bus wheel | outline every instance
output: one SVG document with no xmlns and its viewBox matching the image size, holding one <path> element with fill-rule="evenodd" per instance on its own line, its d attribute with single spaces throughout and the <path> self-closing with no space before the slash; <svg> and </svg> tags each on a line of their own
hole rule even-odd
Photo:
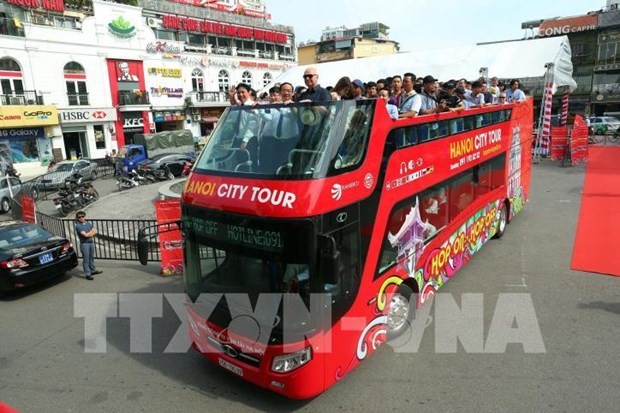
<svg viewBox="0 0 620 413">
<path fill-rule="evenodd" d="M 496 234 L 495 234 L 494 238 L 498 239 L 502 237 L 504 234 L 507 224 L 507 216 L 508 218 L 506 203 L 502 203 L 500 211 L 499 221 L 497 225 L 498 225 Z"/>
<path fill-rule="evenodd" d="M 396 338 L 403 334 L 410 326 L 415 312 L 415 297 L 412 290 L 407 285 L 401 284 L 398 290 L 394 293 L 388 306 L 387 323 L 387 336 L 388 340 Z"/>
</svg>

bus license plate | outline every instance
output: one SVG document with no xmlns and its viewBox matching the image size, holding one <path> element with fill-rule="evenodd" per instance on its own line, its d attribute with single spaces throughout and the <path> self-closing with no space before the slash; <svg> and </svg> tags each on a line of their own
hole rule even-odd
<svg viewBox="0 0 620 413">
<path fill-rule="evenodd" d="M 243 376 L 243 369 L 221 358 L 219 358 L 219 365 L 224 368 L 240 376 Z"/>
<path fill-rule="evenodd" d="M 46 253 L 39 256 L 40 263 L 42 264 L 46 264 L 53 261 L 53 257 L 51 252 L 47 253 Z"/>
</svg>

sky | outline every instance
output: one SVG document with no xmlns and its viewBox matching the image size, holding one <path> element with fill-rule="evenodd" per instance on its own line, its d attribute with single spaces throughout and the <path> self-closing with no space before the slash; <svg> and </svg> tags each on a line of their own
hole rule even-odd
<svg viewBox="0 0 620 413">
<path fill-rule="evenodd" d="M 363 23 L 378 21 L 390 27 L 389 35 L 390 39 L 399 42 L 401 51 L 425 50 L 458 46 L 498 40 L 523 39 L 525 32 L 521 27 L 521 22 L 557 17 L 566 17 L 584 14 L 590 11 L 598 10 L 606 6 L 607 0 L 406 0 L 265 0 L 268 13 L 272 15 L 272 23 L 293 26 L 297 42 L 320 41 L 321 31 L 327 27 L 336 27 L 344 25 L 351 29 Z"/>
</svg>

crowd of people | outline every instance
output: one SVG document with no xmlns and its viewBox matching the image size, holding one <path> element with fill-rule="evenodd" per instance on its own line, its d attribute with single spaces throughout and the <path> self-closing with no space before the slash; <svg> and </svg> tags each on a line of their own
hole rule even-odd
<svg viewBox="0 0 620 413">
<path fill-rule="evenodd" d="M 520 86 L 519 79 L 513 79 L 507 84 L 494 77 L 490 78 L 489 85 L 484 77 L 471 81 L 464 79 L 453 79 L 442 82 L 430 75 L 419 77 L 410 72 L 367 82 L 357 79 L 352 80 L 348 77 L 341 77 L 334 86 L 321 87 L 316 68 L 307 68 L 303 75 L 304 86 L 295 86 L 288 82 L 277 84 L 269 90 L 268 94 L 258 97 L 255 90 L 243 82 L 230 89 L 230 105 L 256 105 L 262 103 L 321 102 L 336 100 L 380 99 L 385 101 L 388 113 L 392 119 L 399 119 L 434 113 L 455 112 L 478 107 L 523 101 L 526 97 Z"/>
</svg>

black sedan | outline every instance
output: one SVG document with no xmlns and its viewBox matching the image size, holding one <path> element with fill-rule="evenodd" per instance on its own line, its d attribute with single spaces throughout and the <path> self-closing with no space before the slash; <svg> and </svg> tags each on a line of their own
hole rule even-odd
<svg viewBox="0 0 620 413">
<path fill-rule="evenodd" d="M 180 154 L 174 153 L 172 154 L 162 154 L 154 156 L 150 158 L 140 165 L 141 168 L 147 170 L 154 170 L 165 164 L 167 165 L 171 172 L 175 177 L 181 176 L 182 171 L 184 166 L 186 162 L 190 162 L 194 159 L 192 157 L 186 154 Z"/>
<path fill-rule="evenodd" d="M 71 242 L 64 238 L 53 235 L 41 227 L 30 223 L 19 221 L 0 222 L 0 293 L 25 287 L 64 274 L 78 265 L 78 258 Z"/>
</svg>

